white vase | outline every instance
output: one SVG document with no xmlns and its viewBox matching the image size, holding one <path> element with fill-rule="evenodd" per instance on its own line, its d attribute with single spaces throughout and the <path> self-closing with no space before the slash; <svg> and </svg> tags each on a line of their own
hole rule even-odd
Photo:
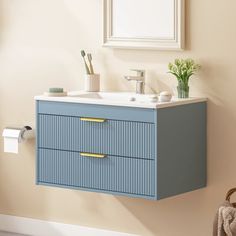
<svg viewBox="0 0 236 236">
<path fill-rule="evenodd" d="M 100 90 L 100 74 L 86 74 L 85 77 L 85 91 L 88 92 L 99 92 Z"/>
</svg>

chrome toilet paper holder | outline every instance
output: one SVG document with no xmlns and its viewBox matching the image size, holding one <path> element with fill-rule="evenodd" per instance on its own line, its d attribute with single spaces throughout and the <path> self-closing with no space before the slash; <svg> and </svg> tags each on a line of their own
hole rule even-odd
<svg viewBox="0 0 236 236">
<path fill-rule="evenodd" d="M 29 139 L 31 139 L 35 137 L 35 133 L 33 129 L 31 128 L 33 127 L 28 126 L 24 126 L 21 130 L 20 137 L 22 141 Z"/>
<path fill-rule="evenodd" d="M 9 153 L 13 153 L 18 154 L 19 150 L 19 144 L 25 141 L 26 140 L 31 139 L 35 137 L 35 133 L 33 129 L 29 126 L 23 126 L 22 128 L 10 127 L 6 127 L 3 131 L 2 135 L 4 139 L 4 152 Z"/>
</svg>

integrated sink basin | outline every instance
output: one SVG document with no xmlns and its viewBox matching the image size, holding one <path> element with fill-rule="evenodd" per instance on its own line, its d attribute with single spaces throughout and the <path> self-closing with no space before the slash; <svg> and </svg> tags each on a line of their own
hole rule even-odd
<svg viewBox="0 0 236 236">
<path fill-rule="evenodd" d="M 68 92 L 68 97 L 71 97 L 81 99 L 92 99 L 105 100 L 121 102 L 154 102 L 154 103 L 158 101 L 158 99 L 157 95 L 145 94 L 124 93 L 114 92 L 91 92 L 87 93 L 83 92 L 70 92 L 69 94 Z"/>
<path fill-rule="evenodd" d="M 180 99 L 173 97 L 170 102 L 158 102 L 158 96 L 153 94 L 140 94 L 121 92 L 93 92 L 75 91 L 73 92 L 69 92 L 67 96 L 63 97 L 50 97 L 43 95 L 35 97 L 35 100 L 53 101 L 64 102 L 78 103 L 91 104 L 105 105 L 116 106 L 137 107 L 146 108 L 162 108 L 167 107 L 187 104 L 194 103 L 207 100 L 204 98 L 196 98 Z"/>
</svg>

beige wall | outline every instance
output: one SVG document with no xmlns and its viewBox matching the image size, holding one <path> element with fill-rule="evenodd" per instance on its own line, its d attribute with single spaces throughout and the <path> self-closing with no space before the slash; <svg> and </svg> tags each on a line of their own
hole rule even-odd
<svg viewBox="0 0 236 236">
<path fill-rule="evenodd" d="M 34 121 L 34 105 L 33 96 L 41 93 L 53 86 L 61 86 L 69 90 L 78 90 L 83 88 L 83 78 L 84 70 L 80 55 L 80 49 L 87 49 L 94 53 L 95 67 L 102 75 L 102 89 L 116 90 L 134 90 L 134 84 L 123 81 L 122 76 L 127 73 L 129 68 L 145 68 L 148 72 L 148 80 L 157 91 L 176 86 L 176 80 L 166 73 L 168 62 L 178 57 L 191 57 L 198 60 L 204 66 L 200 76 L 191 82 L 192 95 L 203 95 L 209 97 L 208 122 L 208 187 L 204 189 L 157 202 L 78 191 L 44 187 L 35 185 L 35 162 L 34 143 L 22 144 L 19 155 L 3 154 L 3 144 L 1 138 L 0 167 L 0 213 L 29 217 L 107 229 L 150 236 L 210 236 L 213 216 L 218 205 L 223 199 L 226 191 L 231 187 L 236 186 L 235 177 L 236 155 L 235 151 L 236 129 L 236 35 L 235 18 L 236 0 L 187 0 L 187 50 L 183 52 L 171 52 L 116 50 L 105 49 L 101 47 L 102 25 L 102 0 L 0 0 L 0 130 L 9 125 L 22 125 Z"/>
</svg>

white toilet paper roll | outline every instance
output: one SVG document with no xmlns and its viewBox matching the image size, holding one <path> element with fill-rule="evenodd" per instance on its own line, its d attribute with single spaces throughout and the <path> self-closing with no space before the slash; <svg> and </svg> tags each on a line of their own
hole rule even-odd
<svg viewBox="0 0 236 236">
<path fill-rule="evenodd" d="M 18 139 L 14 138 L 4 138 L 4 152 L 10 153 L 14 153 L 17 154 L 18 152 Z"/>
<path fill-rule="evenodd" d="M 2 135 L 4 138 L 4 152 L 13 153 L 18 153 L 18 147 L 19 143 L 21 140 L 21 131 L 23 130 L 19 129 L 15 128 L 16 129 L 10 128 L 5 128 Z"/>
</svg>

